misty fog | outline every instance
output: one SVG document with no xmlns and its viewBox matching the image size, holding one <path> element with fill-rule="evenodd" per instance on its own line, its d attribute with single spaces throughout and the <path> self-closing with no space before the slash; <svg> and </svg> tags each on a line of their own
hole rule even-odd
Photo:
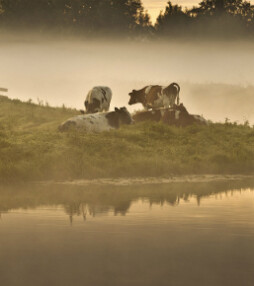
<svg viewBox="0 0 254 286">
<path fill-rule="evenodd" d="M 254 124 L 253 106 L 254 102 L 254 43 L 242 42 L 212 42 L 203 43 L 196 41 L 191 42 L 121 41 L 115 41 L 55 40 L 14 41 L 1 39 L 0 44 L 0 87 L 9 88 L 8 97 L 24 100 L 32 99 L 35 103 L 39 99 L 53 106 L 61 106 L 74 107 L 80 109 L 84 108 L 83 102 L 89 89 L 96 85 L 107 85 L 113 89 L 113 97 L 111 109 L 116 106 L 127 106 L 129 92 L 133 89 L 139 89 L 150 84 L 168 85 L 172 82 L 178 82 L 181 87 L 180 99 L 191 113 L 202 114 L 208 119 L 219 121 L 223 121 L 227 118 L 241 122 L 248 120 Z M 140 109 L 142 105 L 134 105 L 128 109 L 132 111 Z"/>
</svg>

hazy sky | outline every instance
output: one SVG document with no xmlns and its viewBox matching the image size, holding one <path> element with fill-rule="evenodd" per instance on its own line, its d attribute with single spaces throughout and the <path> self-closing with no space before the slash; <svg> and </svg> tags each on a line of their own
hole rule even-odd
<svg viewBox="0 0 254 286">
<path fill-rule="evenodd" d="M 145 9 L 147 9 L 151 16 L 153 21 L 154 22 L 162 9 L 163 11 L 166 5 L 169 0 L 144 0 L 142 1 L 145 7 Z M 184 7 L 192 7 L 193 5 L 197 5 L 202 0 L 172 0 L 170 1 L 174 4 L 178 4 Z"/>
<path fill-rule="evenodd" d="M 154 22 L 162 9 L 163 11 L 166 5 L 169 0 L 144 0 L 141 2 L 143 2 L 145 9 L 147 9 L 151 16 L 153 22 Z M 175 4 L 181 5 L 183 7 L 191 7 L 195 5 L 196 6 L 202 1 L 200 0 L 171 0 L 172 3 Z M 254 3 L 254 0 L 252 0 L 248 2 Z"/>
</svg>

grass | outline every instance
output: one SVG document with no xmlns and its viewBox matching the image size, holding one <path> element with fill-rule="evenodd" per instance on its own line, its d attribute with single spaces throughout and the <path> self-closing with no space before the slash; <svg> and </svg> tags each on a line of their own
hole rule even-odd
<svg viewBox="0 0 254 286">
<path fill-rule="evenodd" d="M 0 101 L 0 182 L 7 182 L 42 180 L 69 180 L 85 178 L 147 176 L 163 176 L 187 174 L 232 174 L 236 173 L 249 174 L 254 174 L 254 128 L 249 126 L 248 123 L 241 125 L 235 123 L 215 124 L 208 126 L 198 126 L 194 125 L 186 128 L 178 128 L 165 125 L 161 123 L 147 122 L 129 126 L 125 126 L 118 130 L 96 134 L 81 133 L 73 131 L 69 133 L 61 133 L 56 129 L 61 122 L 78 113 L 77 110 L 65 108 L 54 108 L 47 106 L 14 100 L 1 96 Z"/>
</svg>

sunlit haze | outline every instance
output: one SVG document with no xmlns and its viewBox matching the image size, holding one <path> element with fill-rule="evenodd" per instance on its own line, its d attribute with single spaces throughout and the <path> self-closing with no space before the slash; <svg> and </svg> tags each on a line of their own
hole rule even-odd
<svg viewBox="0 0 254 286">
<path fill-rule="evenodd" d="M 158 0 L 143 0 L 143 2 L 145 9 L 147 9 L 149 13 L 151 16 L 152 22 L 154 23 L 160 12 L 160 11 L 164 11 L 165 8 L 167 4 L 168 0 L 162 0 L 164 1 Z M 184 7 L 188 7 L 188 8 L 198 4 L 201 1 L 197 0 L 178 0 L 171 3 L 176 4 L 183 6 Z"/>
<path fill-rule="evenodd" d="M 157 21 L 156 20 L 161 11 L 165 11 L 164 10 L 167 4 L 168 0 L 144 0 L 142 1 L 143 3 L 145 8 L 151 16 L 151 19 L 153 23 Z M 175 4 L 181 5 L 184 9 L 185 7 L 189 8 L 193 6 L 196 6 L 202 1 L 198 0 L 174 0 L 172 1 L 171 1 L 173 5 L 177 5 Z M 248 2 L 254 3 L 254 0 L 250 1 Z"/>
</svg>

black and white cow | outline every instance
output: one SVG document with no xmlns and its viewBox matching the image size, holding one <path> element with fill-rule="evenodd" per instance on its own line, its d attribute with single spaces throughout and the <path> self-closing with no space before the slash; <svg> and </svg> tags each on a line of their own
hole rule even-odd
<svg viewBox="0 0 254 286">
<path fill-rule="evenodd" d="M 87 113 L 93 113 L 107 111 L 105 112 L 109 111 L 111 101 L 112 97 L 112 92 L 110 88 L 105 86 L 97 86 L 93 88 L 88 92 L 86 99 L 84 103 L 86 110 Z"/>
<path fill-rule="evenodd" d="M 180 99 L 179 95 L 180 91 L 180 87 L 177 83 L 173 83 L 166 87 L 155 85 L 147 86 L 140 90 L 134 90 L 128 95 L 130 96 L 129 105 L 132 105 L 137 103 L 141 103 L 144 107 L 145 109 L 149 109 L 164 108 L 172 107 L 177 103 L 178 106 L 179 104 Z"/>
<path fill-rule="evenodd" d="M 134 122 L 151 121 L 162 122 L 169 125 L 182 126 L 187 126 L 192 124 L 207 125 L 208 125 L 208 121 L 206 119 L 199 115 L 194 115 L 190 114 L 184 106 L 183 104 L 179 104 L 181 105 L 176 105 L 172 108 L 163 108 L 154 110 L 146 111 L 140 111 L 133 115 Z"/>
<path fill-rule="evenodd" d="M 127 125 L 133 122 L 131 115 L 125 107 L 120 108 L 115 108 L 115 111 L 110 112 L 100 113 L 81 115 L 76 116 L 66 121 L 59 126 L 59 130 L 63 132 L 74 128 L 75 129 L 83 130 L 89 132 L 99 132 L 108 131 L 112 129 L 118 129 L 122 125 Z"/>
</svg>

